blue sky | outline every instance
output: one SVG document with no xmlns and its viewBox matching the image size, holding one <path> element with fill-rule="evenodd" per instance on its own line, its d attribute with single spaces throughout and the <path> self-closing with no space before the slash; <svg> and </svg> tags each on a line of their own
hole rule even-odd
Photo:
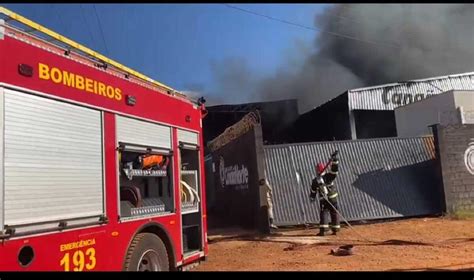
<svg viewBox="0 0 474 280">
<path fill-rule="evenodd" d="M 194 89 L 209 92 L 214 89 L 215 78 L 211 70 L 211 62 L 219 63 L 228 58 L 244 59 L 253 72 L 265 75 L 273 73 L 283 60 L 288 59 L 288 51 L 295 50 L 294 45 L 298 42 L 313 44 L 317 32 L 296 27 L 232 9 L 222 4 L 46 4 L 6 4 L 5 7 L 14 11 L 111 58 L 174 88 L 180 90 Z M 236 6 L 263 14 L 308 26 L 313 26 L 315 15 L 323 10 L 328 4 L 232 4 Z"/>
</svg>

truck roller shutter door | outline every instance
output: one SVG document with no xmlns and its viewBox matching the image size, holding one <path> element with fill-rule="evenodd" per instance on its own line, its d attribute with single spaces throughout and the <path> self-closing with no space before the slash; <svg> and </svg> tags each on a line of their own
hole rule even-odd
<svg viewBox="0 0 474 280">
<path fill-rule="evenodd" d="M 5 201 L 4 206 L 5 224 L 9 226 L 31 224 L 42 222 L 99 216 L 104 213 L 103 194 L 102 131 L 102 113 L 98 111 L 45 98 L 4 89 L 4 143 L 5 147 L 4 170 L 4 185 Z"/>
<path fill-rule="evenodd" d="M 118 142 L 141 145 L 145 146 L 156 147 L 162 148 L 171 149 L 171 128 L 167 126 L 152 123 L 144 121 L 137 120 L 126 117 L 120 116 L 116 116 L 117 132 L 117 136 Z"/>
<path fill-rule="evenodd" d="M 187 130 L 178 129 L 178 142 L 182 142 L 190 144 L 198 145 L 198 134 L 194 132 L 186 131 Z"/>
</svg>

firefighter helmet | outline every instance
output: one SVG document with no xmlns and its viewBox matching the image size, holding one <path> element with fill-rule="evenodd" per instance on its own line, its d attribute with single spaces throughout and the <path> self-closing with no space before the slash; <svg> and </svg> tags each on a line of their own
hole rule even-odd
<svg viewBox="0 0 474 280">
<path fill-rule="evenodd" d="M 320 174 L 324 171 L 325 167 L 326 166 L 322 163 L 318 163 L 316 166 L 316 170 L 318 174 Z"/>
</svg>

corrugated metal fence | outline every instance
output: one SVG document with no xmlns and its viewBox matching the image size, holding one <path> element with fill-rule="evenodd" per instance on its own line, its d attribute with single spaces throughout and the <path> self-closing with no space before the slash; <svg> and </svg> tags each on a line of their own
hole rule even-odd
<svg viewBox="0 0 474 280">
<path fill-rule="evenodd" d="M 309 187 L 312 179 L 315 175 L 315 163 L 320 162 L 326 162 L 330 154 L 337 149 L 340 153 L 340 171 L 336 183 L 339 193 L 340 212 L 350 221 L 427 215 L 441 213 L 442 192 L 435 154 L 434 141 L 432 137 L 421 137 L 417 138 L 392 138 L 295 144 L 285 145 L 265 146 L 265 173 L 273 188 L 273 198 L 275 221 L 276 225 L 293 225 L 319 222 L 319 207 L 318 202 L 310 203 L 309 198 Z"/>
</svg>

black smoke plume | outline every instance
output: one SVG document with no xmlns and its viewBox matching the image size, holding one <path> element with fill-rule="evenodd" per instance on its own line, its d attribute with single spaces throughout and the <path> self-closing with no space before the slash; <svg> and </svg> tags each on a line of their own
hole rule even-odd
<svg viewBox="0 0 474 280">
<path fill-rule="evenodd" d="M 340 34 L 341 36 L 321 32 L 315 39 L 311 51 L 302 53 L 300 65 L 281 65 L 272 76 L 265 77 L 251 71 L 252 67 L 244 59 L 230 58 L 211 65 L 217 81 L 217 90 L 210 96 L 218 96 L 227 103 L 250 102 L 297 98 L 301 113 L 324 103 L 349 89 L 399 81 L 474 71 L 474 5 L 468 4 L 337 4 L 329 7 L 323 13 L 316 16 L 314 24 L 315 28 L 329 32 Z"/>
</svg>

